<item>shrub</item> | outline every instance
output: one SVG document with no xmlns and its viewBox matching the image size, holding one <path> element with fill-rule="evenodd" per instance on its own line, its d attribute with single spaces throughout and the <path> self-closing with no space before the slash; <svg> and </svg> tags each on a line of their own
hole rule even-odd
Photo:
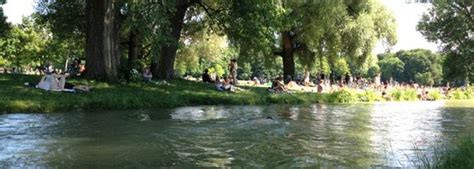
<svg viewBox="0 0 474 169">
<path fill-rule="evenodd" d="M 457 89 L 453 91 L 449 94 L 450 99 L 466 99 L 466 95 L 465 92 L 461 91 L 463 90 Z"/>
<path fill-rule="evenodd" d="M 361 93 L 357 93 L 358 99 L 359 101 L 368 102 L 378 101 L 382 100 L 380 95 L 378 95 L 375 91 L 371 90 L 365 90 L 365 91 Z"/>
<path fill-rule="evenodd" d="M 465 91 L 465 93 L 466 99 L 470 99 L 474 98 L 474 92 L 473 94 L 474 90 L 474 87 L 467 87 Z"/>
<path fill-rule="evenodd" d="M 418 96 L 417 98 L 417 93 L 415 89 L 405 89 L 407 90 L 403 91 L 403 97 L 402 95 L 403 100 L 408 101 L 412 101 L 417 100 Z"/>
<path fill-rule="evenodd" d="M 391 96 L 393 100 L 397 101 L 401 101 L 402 99 L 403 94 L 402 90 L 398 89 L 394 89 L 390 91 L 390 96 Z"/>
<path fill-rule="evenodd" d="M 437 100 L 441 99 L 441 95 L 440 91 L 435 89 L 436 90 L 433 90 L 429 91 L 428 96 L 431 100 Z"/>
<path fill-rule="evenodd" d="M 343 88 L 345 89 L 343 89 L 339 91 L 334 92 L 328 95 L 328 97 L 327 101 L 333 103 L 348 103 L 357 101 L 357 94 L 353 91 Z"/>
</svg>

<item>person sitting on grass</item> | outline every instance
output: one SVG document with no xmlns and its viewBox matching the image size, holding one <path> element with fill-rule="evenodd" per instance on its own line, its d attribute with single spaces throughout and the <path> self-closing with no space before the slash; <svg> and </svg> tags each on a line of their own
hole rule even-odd
<svg viewBox="0 0 474 169">
<path fill-rule="evenodd" d="M 216 89 L 220 91 L 223 91 L 223 87 L 222 89 L 223 84 L 218 76 L 217 75 L 215 82 Z"/>
<path fill-rule="evenodd" d="M 230 78 L 226 77 L 224 77 L 224 80 L 222 84 L 222 88 L 224 91 L 228 91 L 233 92 L 235 91 L 234 87 L 231 83 L 231 82 Z"/>
<path fill-rule="evenodd" d="M 150 68 L 146 67 L 145 69 L 144 67 L 143 74 L 143 78 L 144 82 L 151 82 L 152 80 L 153 75 L 152 74 L 150 70 Z"/>
<path fill-rule="evenodd" d="M 281 77 L 279 77 L 275 79 L 272 83 L 271 87 L 267 89 L 269 90 L 267 91 L 273 92 L 277 92 L 275 93 L 282 92 L 286 92 L 288 91 L 286 87 L 281 80 Z"/>
<path fill-rule="evenodd" d="M 91 90 L 88 86 L 80 85 L 75 85 L 66 82 L 66 77 L 70 76 L 67 74 L 61 75 L 63 74 L 58 74 L 54 71 L 49 73 L 47 72 L 46 74 L 40 81 L 37 85 L 29 84 L 30 83 L 25 83 L 26 86 L 34 86 L 41 89 L 49 91 L 49 90 L 54 91 L 70 91 L 72 92 L 77 90 L 81 91 L 85 91 L 87 92 Z"/>
<path fill-rule="evenodd" d="M 64 86 L 65 82 L 65 76 L 67 75 L 59 75 L 54 71 L 48 72 L 50 71 L 45 71 L 45 75 L 41 78 L 40 82 L 36 85 L 36 88 L 39 88 L 45 90 L 58 90 L 62 87 L 60 86 Z"/>
<path fill-rule="evenodd" d="M 321 79 L 318 84 L 317 87 L 317 91 L 318 93 L 322 93 L 324 90 L 324 80 Z"/>
<path fill-rule="evenodd" d="M 254 77 L 253 80 L 253 85 L 256 86 L 260 86 L 261 85 L 260 80 L 256 77 Z"/>
<path fill-rule="evenodd" d="M 213 80 L 212 82 L 211 78 L 209 74 L 209 70 L 207 69 L 205 69 L 203 74 L 202 75 L 202 81 L 205 83 L 213 83 Z"/>
<path fill-rule="evenodd" d="M 231 84 L 231 79 L 229 77 L 225 77 L 222 83 L 218 77 L 216 77 L 215 85 L 217 90 L 222 91 L 236 92 L 239 91 L 245 91 L 245 90 L 235 86 Z"/>
<path fill-rule="evenodd" d="M 46 90 L 50 90 L 51 85 L 53 82 L 54 78 L 52 72 L 44 71 L 45 75 L 43 76 L 38 84 L 34 85 L 28 85 L 30 86 L 34 86 L 34 87 Z M 27 85 L 26 82 L 25 85 Z"/>
</svg>

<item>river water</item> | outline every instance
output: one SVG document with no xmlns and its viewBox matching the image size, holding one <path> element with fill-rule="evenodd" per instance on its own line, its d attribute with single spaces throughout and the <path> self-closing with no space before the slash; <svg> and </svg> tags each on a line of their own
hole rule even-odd
<svg viewBox="0 0 474 169">
<path fill-rule="evenodd" d="M 0 114 L 0 168 L 11 167 L 97 168 L 150 167 L 177 167 L 184 168 L 207 167 L 230 167 L 237 166 L 246 168 L 253 167 L 328 167 L 341 166 L 364 167 L 407 167 L 419 165 L 416 156 L 421 153 L 429 157 L 432 153 L 430 147 L 435 145 L 448 144 L 461 135 L 469 134 L 474 131 L 474 108 L 444 108 L 444 102 L 397 102 L 354 105 L 335 105 L 319 104 L 307 106 L 278 105 L 264 106 L 204 106 L 157 110 L 144 110 L 101 112 L 75 112 L 48 114 Z"/>
</svg>

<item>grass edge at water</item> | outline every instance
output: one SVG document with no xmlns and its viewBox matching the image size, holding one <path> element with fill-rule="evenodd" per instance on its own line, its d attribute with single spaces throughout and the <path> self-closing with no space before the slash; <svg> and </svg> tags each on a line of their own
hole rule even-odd
<svg viewBox="0 0 474 169">
<path fill-rule="evenodd" d="M 331 93 L 317 93 L 296 91 L 289 94 L 277 94 L 267 92 L 265 87 L 258 87 L 244 86 L 245 91 L 234 93 L 222 92 L 215 90 L 214 84 L 208 84 L 197 82 L 182 80 L 173 80 L 168 82 L 172 85 L 160 85 L 141 83 L 117 84 L 111 84 L 81 79 L 73 79 L 69 81 L 73 83 L 89 85 L 93 88 L 93 92 L 83 93 L 71 93 L 45 91 L 38 89 L 22 87 L 24 82 L 38 82 L 41 76 L 24 75 L 0 74 L 0 113 L 6 113 L 17 112 L 28 113 L 80 111 L 115 110 L 162 108 L 169 108 L 185 106 L 206 105 L 257 105 L 280 104 L 304 104 L 327 103 L 359 103 L 371 103 L 383 100 L 379 94 L 373 91 L 368 90 L 361 93 L 351 89 L 345 89 Z"/>
</svg>

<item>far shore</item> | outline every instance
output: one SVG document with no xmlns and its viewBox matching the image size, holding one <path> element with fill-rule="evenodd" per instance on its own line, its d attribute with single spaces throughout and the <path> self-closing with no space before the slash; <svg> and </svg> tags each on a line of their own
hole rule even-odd
<svg viewBox="0 0 474 169">
<path fill-rule="evenodd" d="M 392 90 L 388 92 L 390 99 L 384 98 L 379 92 L 371 90 L 359 91 L 344 88 L 337 91 L 324 93 L 320 93 L 309 91 L 300 88 L 293 90 L 289 93 L 269 93 L 264 86 L 241 85 L 242 91 L 232 92 L 218 91 L 213 84 L 208 84 L 200 82 L 179 79 L 166 82 L 150 83 L 137 82 L 133 83 L 111 84 L 80 79 L 75 79 L 69 80 L 70 83 L 88 85 L 93 89 L 89 92 L 64 92 L 44 91 L 40 89 L 24 87 L 24 82 L 38 82 L 41 77 L 36 75 L 0 74 L 0 113 L 40 113 L 84 111 L 116 110 L 170 108 L 186 106 L 211 105 L 258 105 L 281 104 L 304 104 L 327 103 L 370 103 L 382 101 L 419 101 L 416 91 L 410 89 L 404 90 Z M 430 100 L 467 99 L 472 99 L 458 105 L 471 105 L 474 101 L 472 97 L 474 94 L 472 88 L 462 90 L 460 89 L 453 90 L 449 96 L 444 96 L 438 92 L 429 93 Z"/>
</svg>

